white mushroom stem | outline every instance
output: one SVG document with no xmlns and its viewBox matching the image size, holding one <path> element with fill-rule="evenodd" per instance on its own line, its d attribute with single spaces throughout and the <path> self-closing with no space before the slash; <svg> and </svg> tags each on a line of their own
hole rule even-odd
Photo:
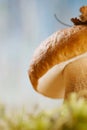
<svg viewBox="0 0 87 130">
<path fill-rule="evenodd" d="M 83 96 L 87 98 L 87 60 L 87 56 L 85 57 L 83 57 L 72 62 L 66 65 L 66 66 L 63 71 L 64 84 L 65 88 L 65 94 L 64 98 L 67 98 L 68 96 L 71 92 L 75 92 L 79 94 L 83 93 Z M 85 91 L 86 93 L 84 93 Z"/>
</svg>

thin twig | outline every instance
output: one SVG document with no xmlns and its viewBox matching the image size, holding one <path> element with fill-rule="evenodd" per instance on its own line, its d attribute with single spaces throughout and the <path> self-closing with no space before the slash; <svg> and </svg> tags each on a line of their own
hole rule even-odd
<svg viewBox="0 0 87 130">
<path fill-rule="evenodd" d="M 72 26 L 63 22 L 58 18 L 56 14 L 54 14 L 54 18 L 55 17 L 57 21 L 65 26 L 71 27 Z"/>
</svg>

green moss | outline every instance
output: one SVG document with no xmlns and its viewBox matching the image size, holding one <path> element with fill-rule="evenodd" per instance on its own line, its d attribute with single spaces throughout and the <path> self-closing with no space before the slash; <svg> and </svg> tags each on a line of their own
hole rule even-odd
<svg viewBox="0 0 87 130">
<path fill-rule="evenodd" d="M 34 113 L 30 113 L 22 109 L 18 112 L 16 111 L 18 110 L 11 110 L 8 112 L 5 106 L 6 105 L 0 104 L 0 130 L 87 130 L 87 101 L 85 99 L 81 98 L 78 99 L 76 95 L 77 94 L 73 94 L 69 97 L 70 98 L 66 100 L 61 107 L 56 109 L 49 112 L 50 111 L 41 111 L 36 114 L 34 111 Z"/>
</svg>

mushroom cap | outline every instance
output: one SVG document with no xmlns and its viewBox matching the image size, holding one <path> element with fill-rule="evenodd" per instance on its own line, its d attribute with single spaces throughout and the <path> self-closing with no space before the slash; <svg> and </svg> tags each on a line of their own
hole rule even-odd
<svg viewBox="0 0 87 130">
<path fill-rule="evenodd" d="M 62 73 L 60 74 L 60 73 L 63 69 L 69 60 L 86 52 L 87 50 L 87 26 L 85 25 L 78 25 L 76 26 L 75 26 L 58 31 L 53 34 L 43 42 L 40 45 L 36 50 L 32 58 L 29 68 L 28 72 L 31 83 L 35 90 L 39 92 L 44 94 L 45 95 L 53 98 L 56 97 L 64 97 L 64 93 L 65 91 L 63 84 L 62 83 Z M 45 87 L 47 82 L 50 82 L 49 86 L 50 85 L 52 85 L 55 91 L 54 91 L 52 95 L 52 92 L 47 95 L 43 93 Z M 61 91 L 61 93 L 60 95 L 57 95 L 57 91 Z M 60 83 L 57 84 L 57 78 L 59 81 L 60 79 Z M 53 78 L 54 76 L 52 76 L 53 74 L 55 75 L 55 78 Z M 40 80 L 42 80 L 44 81 L 40 83 Z M 60 75 L 58 79 L 57 75 Z M 50 81 L 45 81 L 48 79 Z M 42 88 L 42 89 L 40 92 L 39 90 Z M 51 78 L 49 77 L 50 75 L 51 77 Z M 50 72 L 48 71 L 51 70 Z M 50 88 L 52 88 L 51 86 Z M 61 88 L 61 90 L 59 89 Z M 52 84 L 51 83 L 52 81 Z"/>
</svg>

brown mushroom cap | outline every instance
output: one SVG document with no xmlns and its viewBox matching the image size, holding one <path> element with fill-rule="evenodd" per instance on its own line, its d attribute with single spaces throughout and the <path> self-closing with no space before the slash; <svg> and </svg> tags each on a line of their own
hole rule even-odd
<svg viewBox="0 0 87 130">
<path fill-rule="evenodd" d="M 64 85 L 62 84 L 61 86 L 62 80 L 61 75 L 59 76 L 60 83 L 57 84 L 57 79 L 58 77 L 57 77 L 60 73 L 64 67 L 66 63 L 64 64 L 60 62 L 62 62 L 67 61 L 86 52 L 87 50 L 87 26 L 85 25 L 77 25 L 79 26 L 75 26 L 65 29 L 61 30 L 55 33 L 51 36 L 38 47 L 35 52 L 30 65 L 28 73 L 29 75 L 30 80 L 35 90 L 44 94 L 45 95 L 53 98 L 58 97 L 63 97 L 64 95 L 64 88 L 65 87 L 60 87 Z M 54 80 L 56 82 L 53 82 L 52 83 L 53 89 L 51 90 L 54 90 L 53 94 L 49 92 L 49 94 L 47 95 L 43 92 L 46 85 L 45 83 L 53 81 Z M 48 75 L 45 79 L 45 76 L 48 72 L 51 77 L 50 79 Z M 59 95 L 56 94 L 58 90 L 59 92 L 61 88 L 61 94 Z M 55 77 L 53 80 L 53 78 L 54 76 L 52 76 L 54 72 L 54 70 L 56 72 Z M 40 84 L 40 79 L 43 80 L 43 79 L 45 80 L 41 83 Z M 51 71 L 49 72 L 52 68 L 53 71 L 51 73 Z M 48 79 L 50 81 L 45 81 Z M 60 67 L 59 69 L 59 65 L 60 63 Z M 56 70 L 55 68 L 54 66 L 56 66 Z M 56 85 L 54 85 L 55 83 L 56 83 Z M 50 88 L 52 88 L 51 86 Z M 43 90 L 40 90 L 41 89 Z"/>
</svg>

